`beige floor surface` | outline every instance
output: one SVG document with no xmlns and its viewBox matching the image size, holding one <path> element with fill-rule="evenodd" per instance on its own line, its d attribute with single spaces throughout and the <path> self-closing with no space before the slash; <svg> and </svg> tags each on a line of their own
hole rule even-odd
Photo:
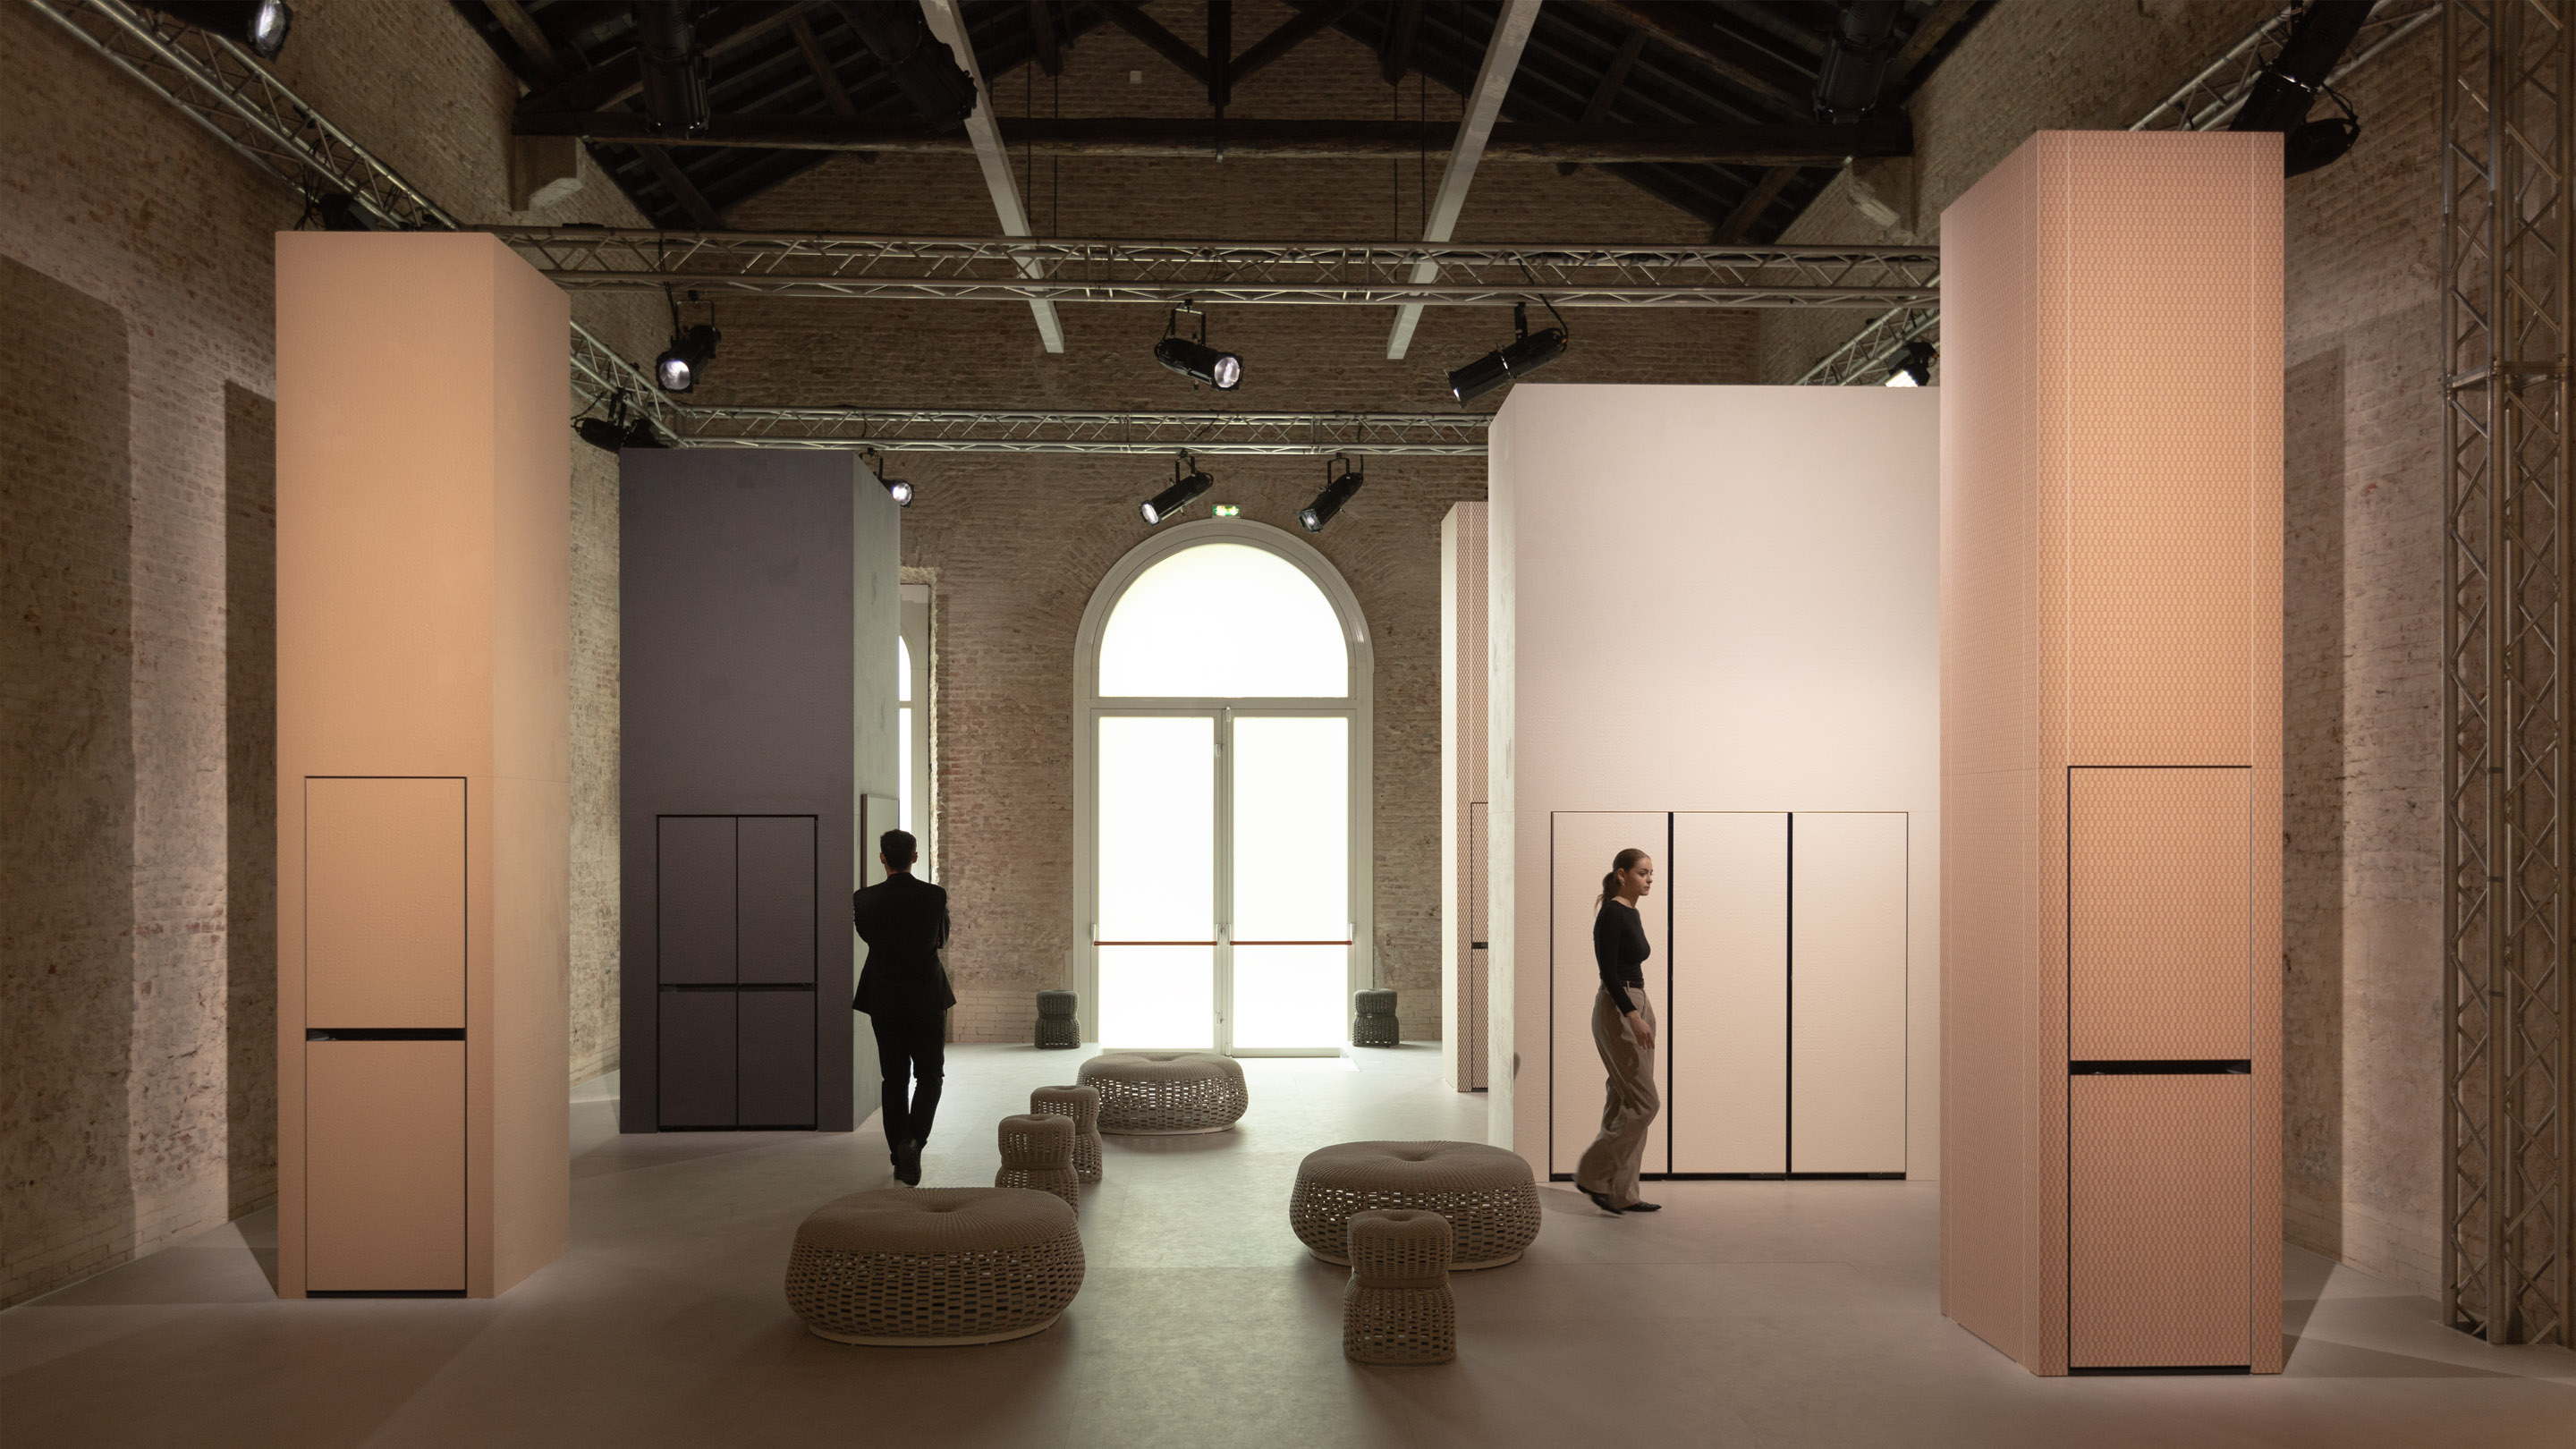
<svg viewBox="0 0 2576 1449">
<path fill-rule="evenodd" d="M 1665 1213 L 1606 1218 L 1561 1185 L 1546 1190 L 1546 1229 L 1522 1264 L 1456 1278 L 1462 1354 L 1451 1366 L 1367 1369 L 1339 1356 L 1341 1271 L 1310 1260 L 1287 1230 L 1284 1201 L 1299 1157 L 1325 1142 L 1374 1138 L 1481 1138 L 1482 1100 L 1440 1090 L 1435 1045 L 1337 1060 L 1247 1062 L 1253 1110 L 1231 1135 L 1109 1140 L 1106 1182 L 1085 1192 L 1086 1287 L 1056 1330 L 1014 1343 L 954 1350 L 850 1348 L 804 1334 L 780 1296 L 785 1250 L 799 1217 L 831 1196 L 889 1181 L 878 1134 L 615 1134 L 606 1101 L 576 1102 L 573 1250 L 500 1300 L 275 1300 L 272 1213 L 245 1220 L 0 1315 L 0 1446 L 116 1446 L 620 1446 L 1297 1446 L 2053 1446 L 2091 1448 L 2576 1446 L 2576 1353 L 2490 1347 L 2441 1328 L 2425 1298 L 2294 1250 L 2288 1260 L 2289 1372 L 2278 1377 L 2036 1379 L 1938 1315 L 1935 1187 L 1927 1182 L 1680 1183 L 1655 1186 Z M 992 1125 L 1039 1085 L 1071 1079 L 1077 1052 L 957 1048 L 927 1184 L 984 1185 L 998 1164 Z"/>
</svg>

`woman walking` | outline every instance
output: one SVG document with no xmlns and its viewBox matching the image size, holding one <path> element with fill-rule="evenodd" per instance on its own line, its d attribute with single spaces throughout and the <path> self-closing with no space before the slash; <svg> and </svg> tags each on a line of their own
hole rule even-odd
<svg viewBox="0 0 2576 1449">
<path fill-rule="evenodd" d="M 1603 882 L 1592 939 L 1601 983 L 1593 1008 L 1592 1035 L 1608 1076 L 1601 1132 L 1579 1159 L 1574 1184 L 1606 1212 L 1652 1212 L 1661 1205 L 1639 1199 L 1639 1175 L 1648 1132 L 1661 1106 L 1653 1071 L 1656 1022 L 1644 989 L 1643 964 L 1651 953 L 1637 903 L 1653 889 L 1654 862 L 1646 852 L 1632 848 L 1620 850 Z"/>
</svg>

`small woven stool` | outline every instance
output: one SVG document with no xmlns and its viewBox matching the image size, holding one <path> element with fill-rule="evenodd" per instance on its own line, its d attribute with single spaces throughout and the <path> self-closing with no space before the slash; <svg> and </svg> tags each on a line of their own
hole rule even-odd
<svg viewBox="0 0 2576 1449">
<path fill-rule="evenodd" d="M 1343 1265 L 1347 1223 L 1354 1215 L 1378 1209 L 1417 1209 L 1443 1215 L 1453 1228 L 1455 1268 L 1469 1270 L 1497 1267 L 1516 1261 L 1538 1233 L 1541 1219 L 1539 1194 L 1528 1163 L 1513 1152 L 1484 1144 L 1426 1141 L 1344 1143 L 1311 1152 L 1300 1164 L 1290 1202 L 1291 1225 L 1301 1241 L 1321 1260 Z"/>
<path fill-rule="evenodd" d="M 1241 1067 L 1230 1057 L 1212 1051 L 1131 1051 L 1100 1054 L 1081 1063 L 1077 1080 L 1098 1090 L 1101 1101 L 1099 1125 L 1104 1134 L 1151 1135 L 1206 1133 L 1229 1130 L 1248 1108 L 1248 1095 Z"/>
<path fill-rule="evenodd" d="M 892 1346 L 964 1345 L 996 1342 L 1040 1332 L 1054 1323 L 1082 1286 L 1085 1263 L 1075 1212 L 1053 1194 L 1017 1189 L 894 1189 L 850 1194 L 818 1208 L 798 1229 L 785 1280 L 786 1301 L 814 1334 L 840 1343 Z"/>
<path fill-rule="evenodd" d="M 1400 1028 L 1396 1014 L 1397 992 L 1391 989 L 1366 989 L 1354 993 L 1355 1012 L 1350 1040 L 1355 1047 L 1394 1047 L 1400 1045 Z"/>
<path fill-rule="evenodd" d="M 1053 1193 L 1071 1206 L 1079 1207 L 1078 1184 L 1074 1166 L 1075 1122 L 1069 1117 L 1044 1114 L 1022 1114 L 1002 1118 L 998 1130 L 1002 1166 L 995 1177 L 996 1188 L 1024 1188 Z"/>
<path fill-rule="evenodd" d="M 1078 1180 L 1086 1185 L 1102 1181 L 1103 1146 L 1099 1130 L 1100 1094 L 1096 1088 L 1078 1085 L 1043 1087 L 1032 1091 L 1029 1111 L 1034 1114 L 1050 1114 L 1071 1119 L 1074 1125 L 1073 1168 Z"/>
<path fill-rule="evenodd" d="M 1453 1236 L 1448 1221 L 1436 1213 L 1408 1208 L 1359 1212 L 1348 1221 L 1346 1251 L 1353 1270 L 1344 1295 L 1344 1353 L 1354 1361 L 1377 1364 L 1447 1363 L 1456 1357 L 1456 1310 L 1448 1280 Z"/>
<path fill-rule="evenodd" d="M 1067 990 L 1043 990 L 1036 993 L 1037 1015 L 1034 1042 L 1036 1047 L 1048 1049 L 1077 1048 L 1082 1044 L 1077 1018 L 1078 994 Z"/>
</svg>

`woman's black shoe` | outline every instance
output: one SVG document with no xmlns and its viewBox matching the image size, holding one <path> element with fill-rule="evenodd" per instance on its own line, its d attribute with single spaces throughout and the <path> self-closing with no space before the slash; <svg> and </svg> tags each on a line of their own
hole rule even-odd
<svg viewBox="0 0 2576 1449">
<path fill-rule="evenodd" d="M 1628 1206 L 1624 1211 L 1631 1213 L 1638 1213 L 1660 1211 L 1662 1205 L 1641 1200 Z"/>
<path fill-rule="evenodd" d="M 895 1148 L 894 1175 L 899 1182 L 908 1186 L 918 1186 L 921 1179 L 921 1155 L 923 1144 L 915 1141 L 906 1141 Z"/>
<path fill-rule="evenodd" d="M 1618 1214 L 1621 1210 L 1612 1203 L 1606 1193 L 1585 1190 L 1585 1195 L 1605 1213 Z"/>
</svg>

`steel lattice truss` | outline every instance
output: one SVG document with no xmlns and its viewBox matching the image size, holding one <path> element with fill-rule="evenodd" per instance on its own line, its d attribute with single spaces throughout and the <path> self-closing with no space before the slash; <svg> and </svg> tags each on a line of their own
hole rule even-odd
<svg viewBox="0 0 2576 1449">
<path fill-rule="evenodd" d="M 2294 3 L 2272 17 L 2127 128 L 2131 130 L 2215 130 L 2228 124 L 2242 107 L 2261 73 L 2282 45 L 2304 4 Z M 1918 339 L 1938 341 L 1937 302 L 1891 308 L 1812 366 L 1797 382 L 1812 385 L 1857 385 L 1881 383 L 1907 344 Z M 2407 36 L 2432 23 L 2440 11 L 2439 0 L 2382 0 L 2329 80 L 2337 85 Z"/>
<path fill-rule="evenodd" d="M 1167 454 L 1183 450 L 1211 455 L 1315 456 L 1346 452 L 1376 455 L 1483 456 L 1489 416 L 1484 414 L 1287 413 L 1240 411 L 1153 413 L 831 408 L 697 407 L 688 409 L 683 446 L 842 449 L 865 445 L 909 452 Z"/>
<path fill-rule="evenodd" d="M 1560 307 L 1878 307 L 1931 300 L 1938 250 L 1918 247 L 1653 247 L 990 239 L 682 232 L 577 228 L 491 228 L 556 283 L 570 290 L 688 288 L 817 298 L 1345 305 L 1500 305 L 1543 300 Z M 1413 273 L 1427 264 L 1438 280 L 1416 284 Z"/>
<path fill-rule="evenodd" d="M 2443 13 L 2443 121 L 2446 506 L 2444 1007 L 2446 1020 L 2444 1310 L 2452 1325 L 2496 1343 L 2571 1343 L 2569 1101 L 2569 536 L 2570 243 L 2576 241 L 2576 200 L 2565 169 L 2576 153 L 2576 58 L 2566 5 L 2545 0 L 2452 0 Z"/>
</svg>

